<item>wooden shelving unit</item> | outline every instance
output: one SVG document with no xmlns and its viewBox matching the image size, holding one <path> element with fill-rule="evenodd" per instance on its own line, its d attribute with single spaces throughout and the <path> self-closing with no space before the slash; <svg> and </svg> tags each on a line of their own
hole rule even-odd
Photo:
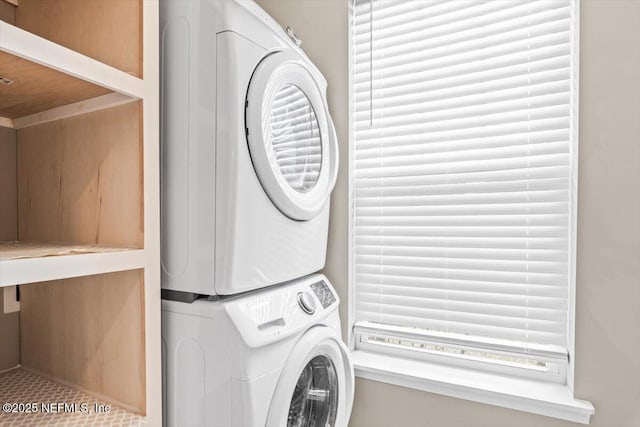
<svg viewBox="0 0 640 427">
<path fill-rule="evenodd" d="M 0 0 L 0 128 L 0 153 L 15 153 L 14 158 L 0 156 L 0 166 L 3 170 L 0 199 L 0 287 L 19 286 L 20 304 L 19 352 L 21 368 L 3 379 L 12 378 L 17 388 L 0 390 L 2 400 L 20 401 L 10 394 L 21 388 L 19 379 L 44 381 L 53 390 L 69 389 L 116 406 L 123 417 L 141 425 L 161 425 L 159 194 L 159 150 L 158 3 L 140 0 L 112 1 L 39 0 L 17 1 Z M 112 425 L 113 420 L 98 416 L 91 424 Z M 60 397 L 38 391 L 37 399 L 56 400 Z M 38 419 L 38 425 L 61 422 L 59 418 Z M 0 348 L 14 343 L 3 343 L 0 336 Z"/>
</svg>

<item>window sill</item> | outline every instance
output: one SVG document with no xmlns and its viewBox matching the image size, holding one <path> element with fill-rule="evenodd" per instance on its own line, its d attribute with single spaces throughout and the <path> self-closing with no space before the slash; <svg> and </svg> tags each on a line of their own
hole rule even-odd
<svg viewBox="0 0 640 427">
<path fill-rule="evenodd" d="M 575 399 L 567 386 L 563 384 L 542 382 L 530 379 L 510 377 L 494 373 L 477 371 L 453 366 L 449 366 L 356 350 L 352 354 L 356 377 L 379 381 L 420 390 L 473 401 L 585 424 L 589 423 L 590 416 L 594 414 L 594 407 L 590 402 Z"/>
</svg>

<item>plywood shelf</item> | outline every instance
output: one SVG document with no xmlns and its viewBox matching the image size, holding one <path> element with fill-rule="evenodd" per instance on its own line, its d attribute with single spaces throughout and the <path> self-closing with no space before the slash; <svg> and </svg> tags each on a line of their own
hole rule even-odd
<svg viewBox="0 0 640 427">
<path fill-rule="evenodd" d="M 26 369 L 19 368 L 0 374 L 0 402 L 15 402 L 35 404 L 38 411 L 30 413 L 0 413 L 0 425 L 5 425 L 72 426 L 88 425 L 97 426 L 144 426 L 148 425 L 144 417 L 80 390 Z M 68 404 L 66 407 L 57 404 Z"/>
<path fill-rule="evenodd" d="M 0 242 L 0 287 L 8 286 L 106 273 L 143 268 L 145 267 L 144 250 L 140 249 L 123 248 L 100 245 L 81 245 L 69 243 L 6 242 Z"/>
<path fill-rule="evenodd" d="M 57 116 L 66 117 L 116 105 L 143 98 L 145 91 L 144 81 L 136 77 L 31 33 L 8 23 L 0 21 L 0 94 L 0 126 L 21 128 L 41 123 L 43 118 L 47 121 L 55 120 Z"/>
</svg>

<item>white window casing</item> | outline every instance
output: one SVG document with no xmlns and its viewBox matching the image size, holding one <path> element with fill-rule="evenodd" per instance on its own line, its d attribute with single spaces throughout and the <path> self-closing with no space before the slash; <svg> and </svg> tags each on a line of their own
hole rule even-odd
<svg viewBox="0 0 640 427">
<path fill-rule="evenodd" d="M 572 391 L 575 276 L 575 239 L 578 132 L 578 0 L 510 0 L 492 1 L 462 0 L 352 0 L 350 24 L 350 341 L 358 361 L 377 354 L 391 359 L 419 361 L 566 386 Z"/>
</svg>

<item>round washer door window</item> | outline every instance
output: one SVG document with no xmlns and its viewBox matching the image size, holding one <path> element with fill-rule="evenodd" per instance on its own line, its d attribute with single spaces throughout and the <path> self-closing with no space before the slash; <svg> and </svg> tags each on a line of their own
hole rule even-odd
<svg viewBox="0 0 640 427">
<path fill-rule="evenodd" d="M 318 427 L 335 426 L 338 403 L 338 378 L 335 367 L 329 358 L 325 355 L 319 355 L 310 360 L 303 370 L 296 384 L 289 409 L 287 420 L 287 427 Z"/>
<path fill-rule="evenodd" d="M 350 416 L 353 397 L 353 369 L 348 350 L 334 330 L 325 326 L 314 326 L 304 333 L 289 354 L 284 364 L 270 404 L 266 426 L 297 427 L 340 427 L 346 425 Z"/>
<path fill-rule="evenodd" d="M 327 111 L 323 95 L 310 72 L 300 58 L 292 52 L 276 52 L 263 59 L 254 72 L 248 89 L 245 115 L 248 144 L 254 168 L 261 184 L 267 195 L 278 209 L 290 218 L 296 220 L 309 220 L 318 215 L 327 202 L 334 184 L 337 171 L 337 143 L 333 126 Z"/>
</svg>

